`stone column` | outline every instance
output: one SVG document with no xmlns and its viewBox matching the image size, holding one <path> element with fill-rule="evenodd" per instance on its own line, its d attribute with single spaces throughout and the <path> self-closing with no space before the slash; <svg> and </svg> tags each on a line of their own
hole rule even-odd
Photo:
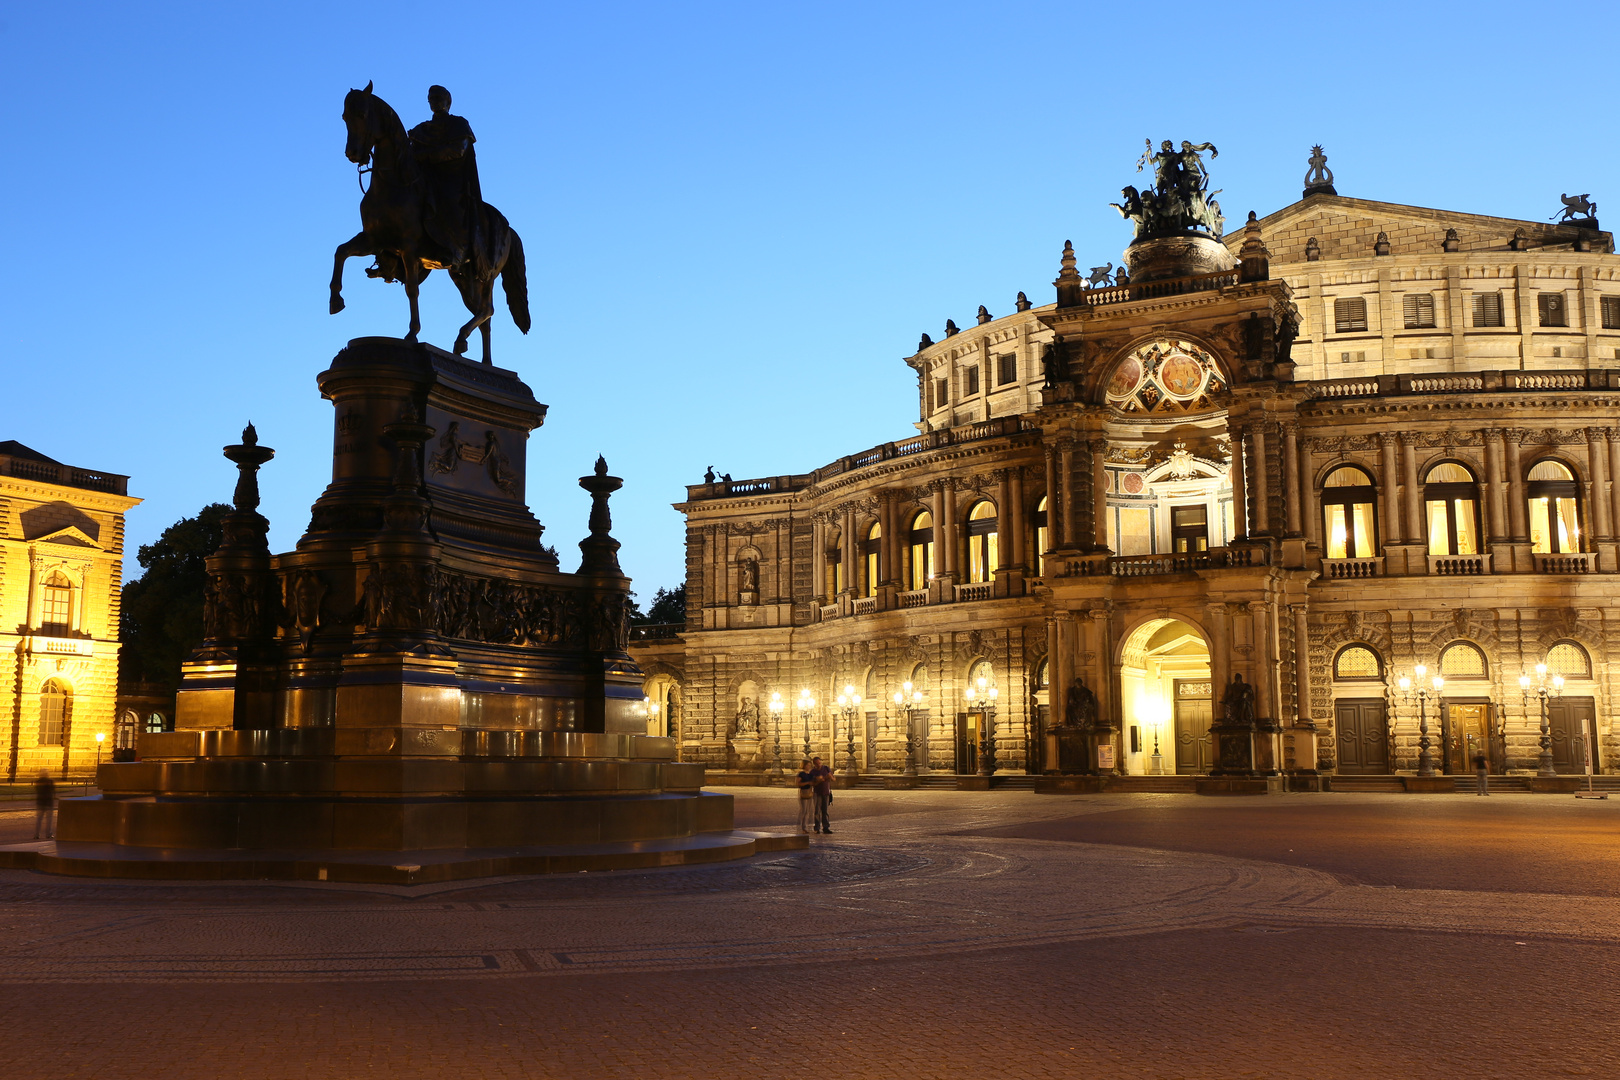
<svg viewBox="0 0 1620 1080">
<path fill-rule="evenodd" d="M 1296 723 L 1302 727 L 1314 727 L 1310 704 L 1309 642 L 1308 633 L 1308 613 L 1306 604 L 1295 604 L 1290 608 L 1294 623 L 1294 661 L 1296 686 Z M 1314 754 L 1309 763 L 1302 768 L 1315 768 Z"/>
<path fill-rule="evenodd" d="M 1499 432 L 1486 430 L 1484 443 L 1487 475 L 1487 539 L 1490 545 L 1505 541 L 1508 535 L 1506 516 L 1506 495 L 1502 463 L 1502 446 Z"/>
<path fill-rule="evenodd" d="M 993 568 L 999 576 L 1016 563 L 1014 548 L 1016 542 L 1015 537 L 1011 475 L 1012 469 L 1000 469 L 995 472 L 998 481 L 997 496 L 998 565 Z"/>
<path fill-rule="evenodd" d="M 886 541 L 884 547 L 888 555 L 883 575 L 885 582 L 899 586 L 903 584 L 903 569 L 904 547 L 902 513 L 899 493 L 891 491 L 883 502 L 887 512 L 883 532 Z"/>
<path fill-rule="evenodd" d="M 1420 492 L 1417 473 L 1414 435 L 1404 433 L 1400 436 L 1402 464 L 1402 480 L 1404 488 L 1404 536 L 1407 542 L 1415 544 L 1423 541 L 1423 521 Z"/>
<path fill-rule="evenodd" d="M 1508 475 L 1508 500 L 1509 520 L 1513 541 L 1527 544 L 1529 537 L 1524 476 L 1521 459 L 1521 443 L 1522 432 L 1518 429 L 1507 429 L 1503 432 L 1506 446 L 1506 464 Z"/>
<path fill-rule="evenodd" d="M 858 542 L 855 535 L 856 518 L 853 506 L 847 506 L 844 511 L 844 523 L 842 531 L 842 545 L 841 558 L 843 570 L 844 593 L 853 596 L 857 589 L 857 568 Z"/>
<path fill-rule="evenodd" d="M 1288 422 L 1282 425 L 1285 504 L 1285 527 L 1287 536 L 1294 537 L 1302 535 L 1302 518 L 1303 502 L 1299 464 L 1298 423 Z"/>
<path fill-rule="evenodd" d="M 1104 437 L 1088 441 L 1091 467 L 1092 517 L 1094 533 L 1094 543 L 1099 550 L 1108 548 L 1107 475 L 1105 465 L 1108 442 Z"/>
<path fill-rule="evenodd" d="M 1270 535 L 1269 500 L 1269 482 L 1267 466 L 1265 426 L 1262 422 L 1249 425 L 1248 430 L 1249 451 L 1247 472 L 1254 503 L 1253 525 L 1255 534 L 1263 536 Z"/>
<path fill-rule="evenodd" d="M 1027 556 L 1028 538 L 1022 467 L 1015 467 L 1009 470 L 1010 488 L 1011 545 L 1012 554 L 1010 560 L 1012 565 L 1029 569 L 1031 563 Z"/>
<path fill-rule="evenodd" d="M 1060 537 L 1060 547 L 1071 548 L 1077 545 L 1077 531 L 1073 467 L 1073 440 L 1065 437 L 1058 442 L 1061 527 L 1054 533 Z"/>
<path fill-rule="evenodd" d="M 1614 428 L 1605 428 L 1605 435 L 1608 441 L 1609 463 L 1608 473 L 1611 481 L 1610 493 L 1611 505 L 1611 524 L 1620 523 L 1620 440 Z"/>
<path fill-rule="evenodd" d="M 1607 451 L 1604 429 L 1593 427 L 1585 430 L 1588 441 L 1591 494 L 1588 503 L 1593 509 L 1593 540 L 1609 541 L 1613 539 L 1613 527 L 1610 509 L 1607 469 Z"/>
<path fill-rule="evenodd" d="M 1321 547 L 1321 517 L 1315 484 L 1312 457 L 1312 439 L 1299 439 L 1297 467 L 1300 486 L 1304 532 L 1309 544 Z"/>
<path fill-rule="evenodd" d="M 1058 477 L 1058 455 L 1055 445 L 1047 444 L 1043 446 L 1046 490 L 1046 520 L 1048 532 L 1048 545 L 1052 548 L 1061 547 L 1063 542 L 1058 523 L 1061 519 L 1060 509 L 1061 505 Z"/>
<path fill-rule="evenodd" d="M 1231 453 L 1230 464 L 1231 486 L 1233 495 L 1234 539 L 1245 539 L 1248 534 L 1248 512 L 1244 465 L 1245 461 L 1244 437 L 1240 428 L 1232 427 L 1230 431 L 1230 447 Z"/>
<path fill-rule="evenodd" d="M 1221 701 L 1227 685 L 1231 678 L 1231 657 L 1228 618 L 1225 604 L 1216 602 L 1206 605 L 1206 629 L 1208 633 L 1215 716 L 1217 723 L 1221 718 Z"/>
<path fill-rule="evenodd" d="M 826 595 L 826 557 L 825 546 L 826 542 L 825 523 L 819 514 L 813 518 L 811 558 L 812 562 L 812 595 L 818 598 L 818 604 L 824 604 L 828 602 Z"/>
<path fill-rule="evenodd" d="M 952 583 L 958 582 L 958 524 L 956 520 L 956 493 L 954 478 L 946 478 L 941 496 L 942 508 L 941 520 L 936 527 L 936 543 L 940 544 L 939 550 L 943 556 L 942 562 L 946 574 Z"/>
<path fill-rule="evenodd" d="M 1396 462 L 1396 448 L 1398 437 L 1394 432 L 1380 432 L 1378 436 L 1381 448 L 1381 475 L 1379 479 L 1385 493 L 1384 524 L 1386 546 L 1400 543 L 1404 536 L 1401 521 L 1399 490 L 1399 480 Z"/>
</svg>

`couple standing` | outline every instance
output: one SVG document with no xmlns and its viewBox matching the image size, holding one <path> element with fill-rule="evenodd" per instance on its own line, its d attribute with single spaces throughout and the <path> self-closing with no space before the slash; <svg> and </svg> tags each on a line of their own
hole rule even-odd
<svg viewBox="0 0 1620 1080">
<path fill-rule="evenodd" d="M 819 757 L 802 761 L 797 777 L 799 789 L 799 809 L 798 828 L 801 833 L 808 833 L 813 808 L 815 821 L 815 833 L 831 834 L 828 811 L 832 796 L 832 770 L 824 765 Z"/>
</svg>

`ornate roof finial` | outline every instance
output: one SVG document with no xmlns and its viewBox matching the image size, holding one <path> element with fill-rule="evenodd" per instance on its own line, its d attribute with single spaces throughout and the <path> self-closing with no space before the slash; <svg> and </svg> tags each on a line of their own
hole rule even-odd
<svg viewBox="0 0 1620 1080">
<path fill-rule="evenodd" d="M 960 332 L 953 320 L 947 319 L 945 329 L 945 333 L 947 337 L 955 335 Z"/>
<path fill-rule="evenodd" d="M 1317 194 L 1337 195 L 1333 183 L 1333 172 L 1326 166 L 1327 158 L 1321 145 L 1317 144 L 1312 147 L 1311 155 L 1308 161 L 1309 167 L 1304 180 L 1305 187 L 1302 198 Z"/>
<path fill-rule="evenodd" d="M 1060 278 L 1071 278 L 1078 277 L 1077 264 L 1076 259 L 1071 241 L 1066 240 L 1061 258 Z"/>
<path fill-rule="evenodd" d="M 920 352 L 932 346 L 934 343 L 930 335 L 923 333 L 920 340 L 917 351 Z"/>
<path fill-rule="evenodd" d="M 1238 255 L 1240 267 L 1240 280 L 1247 282 L 1269 280 L 1269 252 L 1265 246 L 1256 213 L 1250 210 L 1245 227 L 1243 242 Z"/>
<path fill-rule="evenodd" d="M 1022 312 L 1029 310 L 1033 305 L 1027 298 L 1024 292 L 1020 290 L 1017 294 L 1015 305 L 1017 311 Z"/>
<path fill-rule="evenodd" d="M 990 322 L 993 318 L 988 311 L 985 305 L 979 305 L 977 315 L 977 323 L 981 325 Z"/>
</svg>

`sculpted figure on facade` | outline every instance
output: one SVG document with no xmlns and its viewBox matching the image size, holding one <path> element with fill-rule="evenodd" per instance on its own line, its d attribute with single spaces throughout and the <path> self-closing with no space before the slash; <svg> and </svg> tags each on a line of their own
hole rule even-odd
<svg viewBox="0 0 1620 1080">
<path fill-rule="evenodd" d="M 1240 673 L 1235 672 L 1223 695 L 1223 703 L 1227 723 L 1231 725 L 1254 726 L 1256 719 L 1255 690 L 1253 686 L 1245 681 Z"/>
<path fill-rule="evenodd" d="M 1085 683 L 1084 678 L 1076 677 L 1067 690 L 1065 704 L 1064 726 L 1090 729 L 1096 725 L 1098 714 L 1098 701 L 1096 695 Z"/>
</svg>

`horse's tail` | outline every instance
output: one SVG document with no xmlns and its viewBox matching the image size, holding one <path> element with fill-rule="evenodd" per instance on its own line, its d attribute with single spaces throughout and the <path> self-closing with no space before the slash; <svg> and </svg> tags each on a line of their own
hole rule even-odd
<svg viewBox="0 0 1620 1080">
<path fill-rule="evenodd" d="M 528 304 L 526 269 L 522 242 L 515 230 L 510 230 L 511 248 L 501 273 L 501 278 L 510 313 L 519 330 L 527 335 L 532 325 Z"/>
</svg>

